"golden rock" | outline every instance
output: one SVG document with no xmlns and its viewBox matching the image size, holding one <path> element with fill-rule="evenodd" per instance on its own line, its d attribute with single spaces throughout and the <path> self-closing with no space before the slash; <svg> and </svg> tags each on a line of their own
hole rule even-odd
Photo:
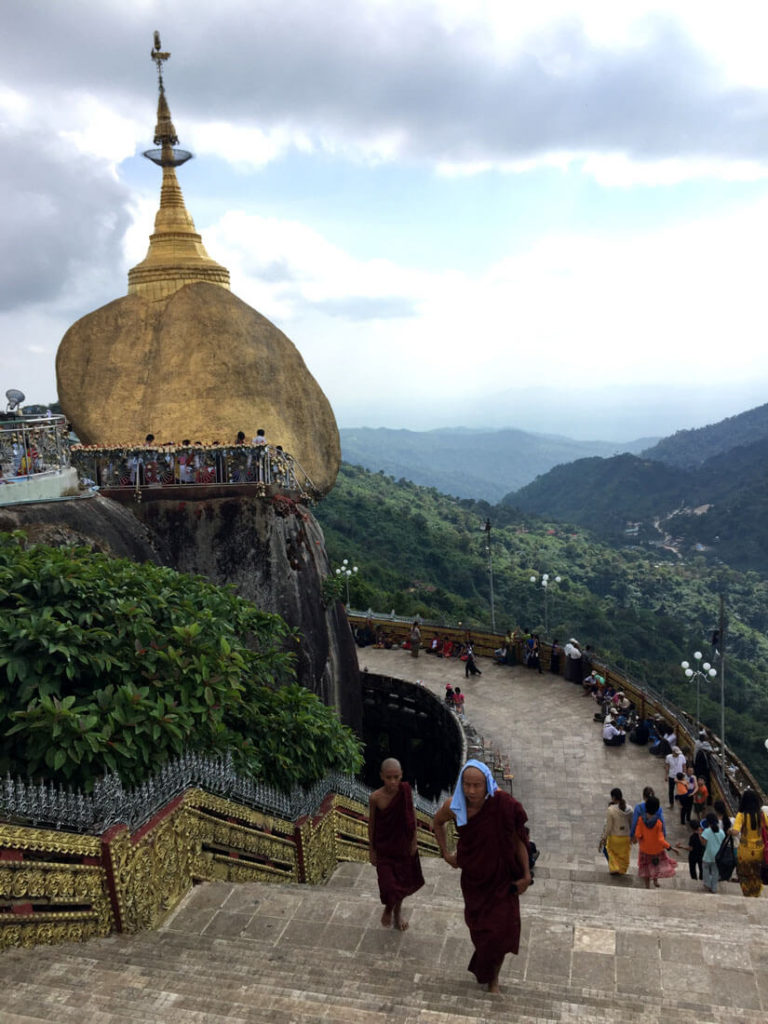
<svg viewBox="0 0 768 1024">
<path fill-rule="evenodd" d="M 234 444 L 238 430 L 250 441 L 262 427 L 269 445 L 279 445 L 294 457 L 321 495 L 329 492 L 335 481 L 341 460 L 338 430 L 330 404 L 293 343 L 276 326 L 229 291 L 229 271 L 210 258 L 185 206 L 174 168 L 192 155 L 175 149 L 176 138 L 161 78 L 155 141 L 162 147 L 145 155 L 164 168 L 160 204 L 146 258 L 129 272 L 129 293 L 80 319 L 64 334 L 56 358 L 58 395 L 63 410 L 83 444 L 139 445 L 150 432 L 159 444 L 186 440 Z"/>
</svg>

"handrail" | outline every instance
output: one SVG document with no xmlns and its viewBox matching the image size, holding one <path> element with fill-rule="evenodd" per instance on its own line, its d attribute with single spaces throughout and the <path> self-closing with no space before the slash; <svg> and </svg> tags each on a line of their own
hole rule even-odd
<svg viewBox="0 0 768 1024">
<path fill-rule="evenodd" d="M 46 473 L 59 472 L 69 465 L 69 450 L 67 442 L 68 429 L 65 417 L 58 415 L 39 417 L 4 415 L 0 414 L 0 466 L 7 484 Z"/>
<path fill-rule="evenodd" d="M 727 806 L 732 809 L 738 802 L 743 791 L 749 787 L 757 792 L 763 804 L 768 803 L 768 798 L 749 769 L 727 745 L 723 745 L 719 736 L 649 685 L 636 682 L 609 662 L 594 658 L 594 663 L 608 682 L 625 691 L 641 709 L 644 716 L 648 713 L 659 714 L 672 720 L 677 724 L 679 736 L 683 737 L 680 747 L 692 751 L 700 729 L 704 729 L 716 752 L 718 759 L 712 758 L 711 773 Z M 423 647 L 436 635 L 466 642 L 467 636 L 471 639 L 475 653 L 484 656 L 492 656 L 494 651 L 501 646 L 504 634 L 465 628 L 448 627 L 419 618 Z M 361 625 L 370 620 L 374 625 L 385 627 L 399 641 L 408 639 L 414 617 L 395 616 L 347 609 L 350 624 Z M 551 644 L 541 640 L 542 668 L 550 667 Z M 723 747 L 726 755 L 725 775 L 718 760 Z"/>
<path fill-rule="evenodd" d="M 262 444 L 198 444 L 169 444 L 119 445 L 115 446 L 74 444 L 71 449 L 72 461 L 85 481 L 103 490 L 141 493 L 148 489 L 183 489 L 191 485 L 207 487 L 252 486 L 257 494 L 266 494 L 267 488 L 278 487 L 283 493 L 294 494 L 307 501 L 316 500 L 320 495 L 312 480 L 292 455 L 277 446 Z"/>
</svg>

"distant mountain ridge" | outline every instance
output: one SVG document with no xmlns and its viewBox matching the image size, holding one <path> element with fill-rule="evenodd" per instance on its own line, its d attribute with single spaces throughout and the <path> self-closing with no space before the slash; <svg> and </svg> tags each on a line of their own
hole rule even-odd
<svg viewBox="0 0 768 1024">
<path fill-rule="evenodd" d="M 629 454 L 608 458 L 583 459 L 554 468 L 502 500 L 503 506 L 589 528 L 604 540 L 614 543 L 647 542 L 662 544 L 683 555 L 697 553 L 743 570 L 768 574 L 768 404 L 702 429 L 679 432 L 638 456 Z"/>
<path fill-rule="evenodd" d="M 684 468 L 693 468 L 701 465 L 708 459 L 739 446 L 744 446 L 768 438 L 768 403 L 704 427 L 678 431 L 674 434 L 661 440 L 655 445 L 641 452 L 644 457 Z"/>
<path fill-rule="evenodd" d="M 527 432 L 511 428 L 491 431 L 445 428 L 425 432 L 364 427 L 340 429 L 342 457 L 345 462 L 400 479 L 404 478 L 421 486 L 432 487 L 448 495 L 485 500 L 495 504 L 512 490 L 517 490 L 558 464 L 592 456 L 606 457 L 621 452 L 638 453 L 649 446 L 649 437 L 623 443 L 604 441 L 579 441 L 564 437 Z"/>
</svg>

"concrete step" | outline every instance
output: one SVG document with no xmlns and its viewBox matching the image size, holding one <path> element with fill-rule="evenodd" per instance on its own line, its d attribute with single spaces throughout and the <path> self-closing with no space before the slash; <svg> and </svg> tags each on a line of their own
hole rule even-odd
<svg viewBox="0 0 768 1024">
<path fill-rule="evenodd" d="M 668 889 L 650 890 L 540 876 L 523 901 L 523 935 L 520 957 L 508 957 L 501 978 L 506 995 L 499 1000 L 480 991 L 465 968 L 472 950 L 463 922 L 457 874 L 437 860 L 424 864 L 427 886 L 410 901 L 411 928 L 404 934 L 380 928 L 374 872 L 366 865 L 342 865 L 326 887 L 206 884 L 193 890 L 160 932 L 114 937 L 81 945 L 6 951 L 0 958 L 0 982 L 4 991 L 2 1021 L 10 1024 L 49 1021 L 142 1024 L 146 1021 L 262 1022 L 424 1022 L 446 1024 L 509 1019 L 512 1005 L 515 1021 L 568 1021 L 646 1024 L 673 1016 L 677 1024 L 723 1024 L 727 1021 L 764 1022 L 768 1005 L 768 903 L 731 896 L 717 897 Z"/>
</svg>

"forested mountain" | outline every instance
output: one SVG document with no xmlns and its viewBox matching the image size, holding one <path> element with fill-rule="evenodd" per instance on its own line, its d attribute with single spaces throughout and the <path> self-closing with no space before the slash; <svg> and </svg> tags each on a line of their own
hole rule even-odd
<svg viewBox="0 0 768 1024">
<path fill-rule="evenodd" d="M 442 493 L 496 502 L 511 490 L 521 487 L 557 464 L 589 456 L 608 456 L 624 451 L 638 453 L 650 443 L 648 438 L 621 444 L 603 441 L 577 441 L 569 438 L 530 433 L 513 429 L 493 431 L 469 430 L 461 428 L 441 429 L 423 432 L 382 428 L 342 428 L 340 432 L 343 461 L 377 472 L 381 470 L 397 479 L 403 478 L 424 486 L 434 486 Z"/>
<path fill-rule="evenodd" d="M 592 530 L 605 542 L 663 545 L 683 555 L 696 552 L 709 561 L 726 563 L 739 569 L 768 575 L 768 437 L 715 456 L 693 469 L 678 468 L 643 457 L 623 455 L 607 459 L 591 458 L 556 467 L 520 490 L 504 497 L 502 504 L 529 514 L 544 515 L 563 522 L 573 522 Z"/>
<path fill-rule="evenodd" d="M 544 572 L 561 575 L 562 583 L 548 591 L 548 635 L 563 638 L 574 635 L 637 680 L 651 683 L 679 702 L 692 708 L 695 696 L 680 667 L 680 660 L 705 647 L 718 619 L 719 594 L 724 592 L 728 617 L 728 690 L 727 739 L 768 786 L 768 758 L 763 744 L 768 732 L 768 583 L 757 575 L 721 566 L 715 571 L 699 556 L 681 557 L 671 552 L 606 546 L 583 528 L 547 522 L 508 507 L 456 498 L 344 464 L 336 486 L 315 512 L 325 532 L 333 568 L 346 556 L 361 569 L 349 584 L 352 606 L 471 626 L 490 625 L 490 604 L 486 520 L 491 521 L 496 623 L 501 630 L 516 624 L 544 632 L 543 591 L 529 577 Z M 702 693 L 703 719 L 717 729 L 720 722 L 716 688 Z"/>
<path fill-rule="evenodd" d="M 761 406 L 705 427 L 679 431 L 642 452 L 643 457 L 684 468 L 693 468 L 701 465 L 714 456 L 722 454 L 738 446 L 744 446 L 768 439 L 768 403 Z"/>
<path fill-rule="evenodd" d="M 707 558 L 725 562 L 736 568 L 768 575 L 768 438 L 751 444 L 734 448 L 707 461 L 696 474 L 697 492 L 701 500 L 695 510 L 666 521 L 664 528 L 679 538 L 678 545 L 690 549 L 698 546 Z"/>
<path fill-rule="evenodd" d="M 641 521 L 651 524 L 656 517 L 691 503 L 695 496 L 696 481 L 692 473 L 625 453 L 608 459 L 598 458 L 584 459 L 554 468 L 525 487 L 504 497 L 502 504 L 531 514 L 542 515 L 587 527 L 611 542 L 625 541 L 629 524 Z"/>
</svg>

